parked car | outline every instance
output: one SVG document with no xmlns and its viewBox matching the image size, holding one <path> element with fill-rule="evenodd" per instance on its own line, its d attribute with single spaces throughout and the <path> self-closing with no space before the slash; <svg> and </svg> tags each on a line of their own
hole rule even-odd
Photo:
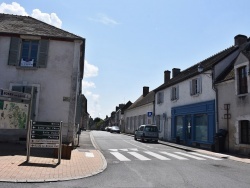
<svg viewBox="0 0 250 188">
<path fill-rule="evenodd" d="M 109 132 L 110 132 L 112 126 L 108 126 L 104 129 Z"/>
<path fill-rule="evenodd" d="M 110 130 L 111 133 L 116 132 L 116 133 L 120 133 L 120 128 L 117 126 L 112 126 Z"/>
<path fill-rule="evenodd" d="M 159 137 L 159 133 L 158 128 L 156 125 L 141 125 L 135 132 L 134 138 L 135 140 L 139 139 L 143 142 L 147 141 L 151 141 L 158 142 Z"/>
</svg>

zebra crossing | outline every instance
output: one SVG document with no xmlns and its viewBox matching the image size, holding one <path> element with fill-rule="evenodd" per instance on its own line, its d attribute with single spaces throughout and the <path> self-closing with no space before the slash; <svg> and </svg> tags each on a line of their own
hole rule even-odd
<svg viewBox="0 0 250 188">
<path fill-rule="evenodd" d="M 207 155 L 194 152 L 182 152 L 178 151 L 174 152 L 170 152 L 162 151 L 154 152 L 146 150 L 145 151 L 141 150 L 139 150 L 136 148 L 132 148 L 128 149 L 109 149 L 110 154 L 111 154 L 117 159 L 120 161 L 122 161 L 126 162 L 131 161 L 134 159 L 140 160 L 143 161 L 149 161 L 155 159 L 156 159 L 164 161 L 175 160 L 193 160 L 193 159 L 201 161 L 208 160 L 223 160 L 223 159 Z"/>
</svg>

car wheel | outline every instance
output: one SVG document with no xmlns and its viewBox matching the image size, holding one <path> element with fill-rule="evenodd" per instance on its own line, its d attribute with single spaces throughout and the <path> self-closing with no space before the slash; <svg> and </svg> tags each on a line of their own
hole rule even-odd
<svg viewBox="0 0 250 188">
<path fill-rule="evenodd" d="M 134 140 L 137 140 L 136 136 L 134 136 Z"/>
<path fill-rule="evenodd" d="M 155 143 L 158 143 L 158 140 L 155 140 Z"/>
</svg>

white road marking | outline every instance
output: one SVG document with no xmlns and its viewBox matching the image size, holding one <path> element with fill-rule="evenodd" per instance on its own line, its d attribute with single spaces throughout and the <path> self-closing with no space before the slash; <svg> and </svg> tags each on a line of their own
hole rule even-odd
<svg viewBox="0 0 250 188">
<path fill-rule="evenodd" d="M 144 153 L 148 153 L 147 154 L 152 156 L 161 160 L 170 160 L 170 159 L 156 153 L 148 151 L 144 151 Z"/>
<path fill-rule="evenodd" d="M 201 154 L 193 152 L 190 152 L 194 155 L 195 155 L 207 158 L 215 160 L 224 160 L 219 158 L 214 157 Z"/>
<path fill-rule="evenodd" d="M 132 161 L 120 153 L 118 152 L 110 152 L 111 154 L 115 156 L 118 160 L 123 161 Z"/>
<path fill-rule="evenodd" d="M 137 158 L 137 159 L 145 161 L 146 160 L 152 160 L 136 152 L 127 152 L 130 154 Z"/>
<path fill-rule="evenodd" d="M 117 149 L 109 149 L 110 151 L 114 151 L 114 152 L 119 150 Z"/>
<path fill-rule="evenodd" d="M 186 156 L 192 158 L 199 160 L 206 160 L 206 159 L 198 157 L 184 153 L 180 152 L 175 152 L 175 153 Z"/>
<path fill-rule="evenodd" d="M 118 150 L 124 151 L 128 151 L 128 149 L 120 149 Z"/>
<path fill-rule="evenodd" d="M 88 157 L 94 157 L 94 154 L 90 152 L 85 152 L 85 156 Z"/>
<path fill-rule="evenodd" d="M 171 153 L 165 152 L 159 152 L 169 156 L 173 157 L 180 160 L 189 160 L 189 159 L 176 155 Z"/>
<path fill-rule="evenodd" d="M 139 150 L 136 148 L 132 148 L 128 150 L 137 151 Z"/>
</svg>

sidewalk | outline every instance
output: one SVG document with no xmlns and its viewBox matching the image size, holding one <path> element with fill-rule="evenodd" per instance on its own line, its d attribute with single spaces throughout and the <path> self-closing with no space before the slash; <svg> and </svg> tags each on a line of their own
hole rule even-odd
<svg viewBox="0 0 250 188">
<path fill-rule="evenodd" d="M 67 180 L 78 179 L 88 177 L 99 173 L 105 170 L 107 163 L 104 157 L 100 151 L 89 145 L 87 147 L 81 146 L 73 150 L 72 151 L 70 160 L 65 159 L 61 159 L 61 163 L 57 165 L 58 159 L 53 157 L 53 149 L 49 149 L 31 148 L 31 154 L 29 162 L 26 162 L 26 153 L 25 144 L 4 143 L 0 143 L 0 181 L 9 182 L 41 182 L 62 181 Z M 91 136 L 91 132 L 83 132 L 80 138 L 84 137 L 84 141 L 89 140 L 88 144 L 90 143 Z"/>
</svg>

